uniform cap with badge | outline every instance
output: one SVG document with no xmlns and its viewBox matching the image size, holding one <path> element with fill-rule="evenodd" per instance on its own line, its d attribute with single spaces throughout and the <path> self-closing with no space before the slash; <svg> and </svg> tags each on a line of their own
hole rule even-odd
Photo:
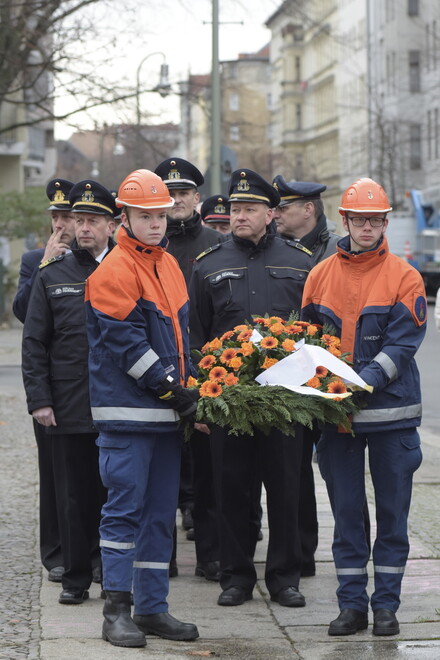
<svg viewBox="0 0 440 660">
<path fill-rule="evenodd" d="M 195 165 L 181 158 L 173 157 L 163 161 L 158 165 L 154 171 L 164 182 L 167 186 L 169 190 L 178 189 L 183 189 L 196 188 L 200 186 L 204 183 L 204 178 L 202 174 Z"/>
<path fill-rule="evenodd" d="M 231 176 L 229 191 L 229 202 L 243 202 L 262 203 L 267 204 L 271 209 L 279 205 L 280 197 L 277 190 L 257 173 L 249 169 L 242 168 L 233 172 Z"/>
<path fill-rule="evenodd" d="M 229 224 L 230 220 L 230 204 L 227 196 L 222 195 L 214 195 L 206 199 L 201 206 L 200 215 L 205 224 L 216 223 L 225 223 Z"/>
<path fill-rule="evenodd" d="M 111 192 L 101 184 L 92 180 L 84 180 L 75 184 L 70 191 L 69 198 L 71 206 L 73 212 L 80 212 L 89 213 L 97 215 L 110 215 L 113 217 L 119 213 L 118 209 L 116 208 L 115 199 Z"/>
<path fill-rule="evenodd" d="M 313 182 L 291 181 L 287 183 L 281 175 L 277 175 L 274 179 L 272 185 L 278 192 L 280 196 L 280 202 L 278 206 L 282 207 L 290 204 L 296 201 L 310 201 L 320 199 L 320 194 L 327 189 L 327 186 L 319 183 Z"/>
<path fill-rule="evenodd" d="M 69 199 L 69 195 L 74 183 L 68 180 L 57 178 L 48 182 L 46 189 L 46 194 L 50 202 L 50 205 L 47 210 L 50 211 L 59 210 L 66 211 L 70 211 L 71 207 Z"/>
</svg>

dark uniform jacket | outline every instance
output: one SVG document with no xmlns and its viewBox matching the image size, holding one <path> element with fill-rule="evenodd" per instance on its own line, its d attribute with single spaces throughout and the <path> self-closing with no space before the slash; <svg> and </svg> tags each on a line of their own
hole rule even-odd
<svg viewBox="0 0 440 660">
<path fill-rule="evenodd" d="M 34 280 L 38 271 L 38 267 L 44 254 L 44 248 L 39 248 L 23 253 L 21 261 L 17 291 L 13 301 L 13 312 L 17 319 L 24 323 L 25 319 L 31 291 Z"/>
<path fill-rule="evenodd" d="M 224 241 L 226 237 L 212 228 L 203 225 L 199 213 L 195 213 L 191 219 L 185 221 L 177 220 L 168 218 L 167 229 L 166 235 L 169 240 L 167 251 L 175 257 L 184 275 L 187 286 L 189 285 L 193 264 L 196 257 L 208 248 Z"/>
<path fill-rule="evenodd" d="M 310 250 L 312 255 L 313 266 L 335 253 L 337 242 L 341 237 L 328 229 L 326 216 L 321 213 L 315 228 L 305 236 L 300 239 L 301 244 Z M 287 240 L 294 240 L 286 235 L 281 233 L 281 236 Z"/>
<path fill-rule="evenodd" d="M 74 434 L 94 432 L 90 409 L 88 389 L 88 344 L 87 340 L 84 295 L 86 278 L 97 268 L 98 263 L 87 250 L 73 249 L 72 253 L 54 258 L 46 264 L 42 264 L 36 277 L 30 298 L 23 331 L 22 358 L 23 378 L 29 412 L 45 406 L 53 407 L 57 426 L 45 427 L 48 434 Z M 109 247 L 113 248 L 114 242 L 110 238 Z"/>
<path fill-rule="evenodd" d="M 237 238 L 233 233 L 227 241 L 211 248 L 196 260 L 190 285 L 190 340 L 192 348 L 200 348 L 207 341 L 247 321 L 251 322 L 253 315 L 275 315 L 287 319 L 292 311 L 300 311 L 303 287 L 308 273 L 312 266 L 309 251 L 297 242 L 283 239 L 275 234 L 268 232 L 262 237 L 257 245 L 247 239 Z"/>
</svg>

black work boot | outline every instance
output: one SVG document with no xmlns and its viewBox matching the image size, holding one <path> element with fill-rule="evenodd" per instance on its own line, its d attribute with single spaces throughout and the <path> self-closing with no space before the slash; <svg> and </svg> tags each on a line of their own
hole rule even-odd
<svg viewBox="0 0 440 660">
<path fill-rule="evenodd" d="M 331 622 L 328 630 L 328 634 L 334 636 L 343 636 L 355 634 L 358 631 L 366 629 L 368 626 L 368 613 L 350 608 L 345 608 L 340 611 L 339 616 Z"/>
<path fill-rule="evenodd" d="M 134 623 L 131 617 L 131 605 L 130 592 L 107 591 L 103 610 L 104 618 L 102 633 L 102 638 L 113 645 L 121 647 L 142 647 L 146 645 L 146 641 L 145 636 Z"/>
<path fill-rule="evenodd" d="M 134 615 L 133 620 L 140 630 L 147 634 L 155 635 L 167 639 L 179 641 L 191 641 L 197 639 L 199 635 L 197 627 L 193 624 L 181 622 L 173 617 L 167 612 L 144 615 Z"/>
</svg>

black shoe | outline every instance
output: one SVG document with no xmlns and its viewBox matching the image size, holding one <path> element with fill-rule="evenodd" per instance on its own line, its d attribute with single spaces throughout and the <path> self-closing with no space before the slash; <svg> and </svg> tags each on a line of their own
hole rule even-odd
<svg viewBox="0 0 440 660">
<path fill-rule="evenodd" d="M 242 605 L 246 601 L 251 600 L 253 597 L 251 592 L 247 592 L 241 587 L 230 587 L 222 592 L 219 597 L 217 603 L 222 606 L 237 606 Z"/>
<path fill-rule="evenodd" d="M 89 592 L 86 590 L 67 589 L 63 589 L 59 597 L 59 603 L 64 604 L 80 604 L 89 598 Z"/>
<path fill-rule="evenodd" d="M 64 567 L 62 566 L 57 566 L 49 570 L 48 575 L 48 580 L 54 582 L 60 583 L 62 581 L 62 577 L 64 572 Z"/>
<path fill-rule="evenodd" d="M 263 540 L 264 537 L 262 529 L 260 527 L 260 529 L 257 536 L 257 541 L 259 541 Z"/>
<path fill-rule="evenodd" d="M 192 528 L 194 528 L 194 524 L 191 509 L 187 508 L 182 511 L 182 527 L 184 530 L 188 530 Z"/>
<path fill-rule="evenodd" d="M 146 643 L 145 635 L 138 628 L 131 617 L 130 596 L 130 592 L 122 592 L 108 591 L 103 610 L 104 620 L 102 631 L 102 638 L 115 646 L 122 647 L 144 647 Z"/>
<path fill-rule="evenodd" d="M 206 580 L 218 582 L 220 578 L 220 569 L 218 561 L 211 561 L 209 562 L 197 562 L 195 570 L 195 575 L 200 577 L 204 577 Z"/>
<path fill-rule="evenodd" d="M 162 638 L 179 641 L 191 641 L 197 639 L 199 635 L 197 627 L 193 624 L 181 622 L 173 617 L 167 612 L 162 613 L 146 615 L 134 615 L 133 620 L 140 630 L 146 634 L 150 634 L 158 636 Z"/>
<path fill-rule="evenodd" d="M 282 606 L 287 607 L 303 607 L 306 605 L 304 596 L 300 593 L 296 587 L 292 586 L 287 587 L 283 588 L 275 595 L 271 595 L 271 600 L 277 602 Z"/>
<path fill-rule="evenodd" d="M 101 584 L 102 582 L 102 569 L 100 565 L 98 565 L 92 568 L 92 579 L 93 583 Z"/>
<path fill-rule="evenodd" d="M 392 610 L 381 608 L 383 609 L 378 609 L 373 612 L 374 618 L 373 631 L 373 635 L 381 636 L 396 635 L 400 632 L 399 624 L 395 614 Z"/>
<path fill-rule="evenodd" d="M 176 559 L 172 559 L 170 562 L 169 567 L 169 578 L 174 578 L 178 576 L 178 569 Z"/>
<path fill-rule="evenodd" d="M 358 631 L 366 629 L 368 626 L 368 613 L 349 608 L 341 609 L 339 616 L 331 622 L 327 633 L 332 636 L 344 636 L 354 634 Z"/>
<path fill-rule="evenodd" d="M 193 528 L 191 528 L 186 532 L 186 536 L 187 540 L 194 541 L 195 541 L 195 533 Z"/>
</svg>

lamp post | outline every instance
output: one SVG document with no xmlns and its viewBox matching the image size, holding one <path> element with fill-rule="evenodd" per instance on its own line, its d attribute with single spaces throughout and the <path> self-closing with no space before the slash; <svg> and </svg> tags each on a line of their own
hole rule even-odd
<svg viewBox="0 0 440 660">
<path fill-rule="evenodd" d="M 219 62 L 219 4 L 218 0 L 212 0 L 212 60 L 211 83 L 211 165 L 211 179 L 210 183 L 211 187 L 210 194 L 213 195 L 222 192 L 221 185 L 221 138 L 220 123 L 221 119 L 220 110 L 220 85 Z"/>
<path fill-rule="evenodd" d="M 163 63 L 161 64 L 159 82 L 153 89 L 146 90 L 144 91 L 157 92 L 163 97 L 167 96 L 170 90 L 170 85 L 168 81 L 168 66 L 166 62 L 165 53 L 158 51 L 146 55 L 140 62 L 137 68 L 136 75 L 136 134 L 137 138 L 136 143 L 136 167 L 142 167 L 141 156 L 141 111 L 140 104 L 141 86 L 140 75 L 143 64 L 150 58 L 159 54 L 163 59 Z"/>
</svg>

